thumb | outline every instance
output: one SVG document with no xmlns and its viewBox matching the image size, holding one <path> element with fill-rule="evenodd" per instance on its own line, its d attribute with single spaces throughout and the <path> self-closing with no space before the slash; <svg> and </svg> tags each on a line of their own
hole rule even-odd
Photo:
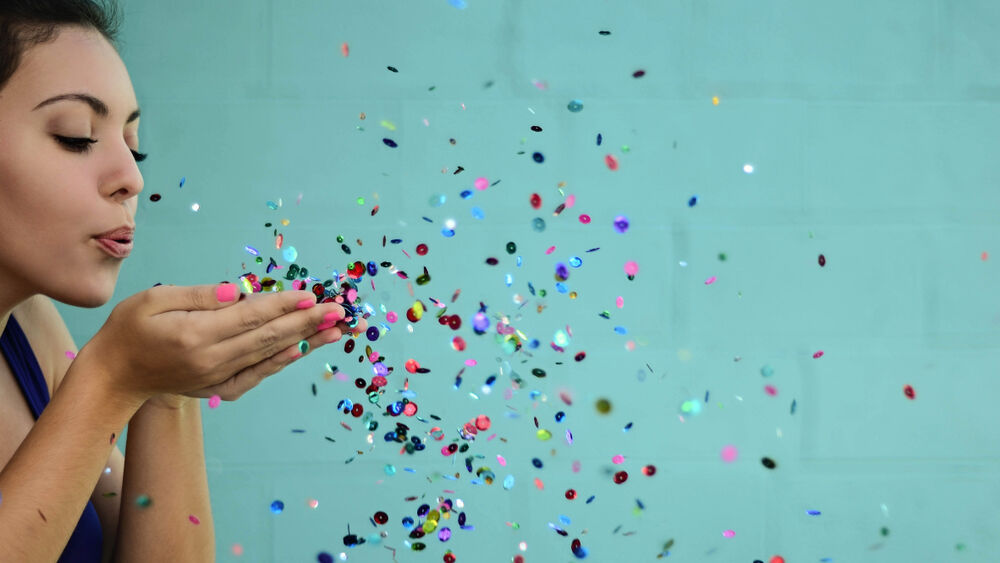
<svg viewBox="0 0 1000 563">
<path fill-rule="evenodd" d="M 209 310 L 220 309 L 237 302 L 246 297 L 242 292 L 239 285 L 227 282 L 210 285 L 181 286 L 156 284 L 154 289 L 164 301 L 173 305 L 168 310 Z"/>
<path fill-rule="evenodd" d="M 236 302 L 243 299 L 246 296 L 240 290 L 238 285 L 226 282 L 212 287 L 213 287 L 217 303 L 229 303 Z"/>
</svg>

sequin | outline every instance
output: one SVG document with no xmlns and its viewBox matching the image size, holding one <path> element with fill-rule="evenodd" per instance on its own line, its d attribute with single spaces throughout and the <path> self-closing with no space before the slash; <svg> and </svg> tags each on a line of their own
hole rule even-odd
<svg viewBox="0 0 1000 563">
<path fill-rule="evenodd" d="M 576 113 L 579 112 L 583 109 L 583 101 L 576 99 L 573 100 L 568 103 L 567 108 L 570 112 Z"/>
<path fill-rule="evenodd" d="M 608 414 L 612 409 L 611 402 L 605 398 L 601 398 L 596 401 L 595 406 L 597 411 L 601 414 Z"/>
<path fill-rule="evenodd" d="M 617 232 L 623 234 L 628 230 L 629 226 L 629 220 L 624 216 L 617 216 L 614 220 L 614 227 Z"/>
<path fill-rule="evenodd" d="M 634 261 L 627 261 L 624 266 L 624 270 L 627 275 L 630 279 L 637 275 L 638 269 L 639 269 L 638 264 Z"/>
<path fill-rule="evenodd" d="M 615 473 L 614 478 L 614 482 L 617 484 L 621 484 L 625 482 L 628 478 L 628 473 L 625 471 L 620 471 Z"/>
<path fill-rule="evenodd" d="M 569 273 L 568 268 L 565 264 L 560 262 L 556 264 L 555 269 L 555 279 L 558 281 L 567 281 Z"/>
</svg>

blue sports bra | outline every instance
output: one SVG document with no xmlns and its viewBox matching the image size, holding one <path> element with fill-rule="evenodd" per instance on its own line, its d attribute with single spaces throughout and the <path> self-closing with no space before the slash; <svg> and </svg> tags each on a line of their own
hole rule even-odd
<svg viewBox="0 0 1000 563">
<path fill-rule="evenodd" d="M 46 381 L 28 341 L 16 320 L 11 314 L 7 325 L 0 337 L 0 347 L 33 413 L 36 421 L 50 400 Z M 92 502 L 88 501 L 80 519 L 60 558 L 58 563 L 100 563 L 102 551 L 103 538 L 101 524 Z"/>
</svg>

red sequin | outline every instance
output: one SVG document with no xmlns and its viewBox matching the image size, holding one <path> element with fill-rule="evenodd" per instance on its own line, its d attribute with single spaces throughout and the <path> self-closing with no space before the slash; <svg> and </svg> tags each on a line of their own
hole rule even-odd
<svg viewBox="0 0 1000 563">
<path fill-rule="evenodd" d="M 490 428 L 491 422 L 489 418 L 485 415 L 479 415 L 475 420 L 475 425 L 478 430 L 484 431 Z"/>
</svg>

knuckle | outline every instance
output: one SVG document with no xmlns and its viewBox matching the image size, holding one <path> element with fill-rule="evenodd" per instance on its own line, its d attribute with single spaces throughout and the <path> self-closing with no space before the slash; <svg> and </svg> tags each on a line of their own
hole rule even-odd
<svg viewBox="0 0 1000 563">
<path fill-rule="evenodd" d="M 258 348 L 270 351 L 272 354 L 276 352 L 275 347 L 276 349 L 280 341 L 280 335 L 275 329 L 271 328 L 272 329 L 263 329 L 259 331 L 258 340 Z"/>
<path fill-rule="evenodd" d="M 172 334 L 171 338 L 174 340 L 174 344 L 178 349 L 186 351 L 196 348 L 199 340 L 194 331 L 180 331 Z"/>
<path fill-rule="evenodd" d="M 214 362 L 212 361 L 203 354 L 192 355 L 190 359 L 190 368 L 197 376 L 203 376 L 212 372 L 215 368 Z"/>
<path fill-rule="evenodd" d="M 215 304 L 210 304 L 207 299 L 206 294 L 208 292 L 200 291 L 195 291 L 191 293 L 192 299 L 193 310 L 203 310 L 212 308 Z"/>
<path fill-rule="evenodd" d="M 266 321 L 263 313 L 255 311 L 249 311 L 241 316 L 241 328 L 244 330 L 253 330 L 263 325 Z"/>
</svg>

